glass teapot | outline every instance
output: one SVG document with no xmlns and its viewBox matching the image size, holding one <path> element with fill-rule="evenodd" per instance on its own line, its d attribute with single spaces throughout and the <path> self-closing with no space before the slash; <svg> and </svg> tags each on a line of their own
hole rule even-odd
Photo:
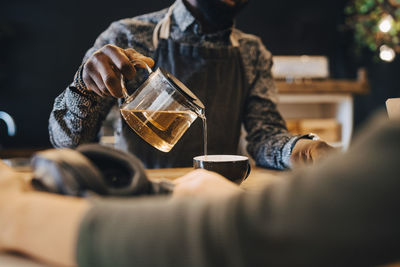
<svg viewBox="0 0 400 267">
<path fill-rule="evenodd" d="M 186 86 L 170 73 L 162 68 L 158 68 L 153 72 L 149 66 L 143 61 L 132 61 L 133 65 L 140 65 L 145 66 L 149 76 L 133 94 L 128 95 L 123 79 L 121 79 L 121 83 L 125 100 L 120 109 L 122 116 L 127 123 L 141 138 L 154 147 L 163 152 L 169 152 L 183 135 L 198 116 L 204 119 L 205 109 L 203 104 Z"/>
</svg>

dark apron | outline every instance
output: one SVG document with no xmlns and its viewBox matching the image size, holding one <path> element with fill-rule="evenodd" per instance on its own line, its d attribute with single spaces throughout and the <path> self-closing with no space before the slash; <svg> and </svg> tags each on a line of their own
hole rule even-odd
<svg viewBox="0 0 400 267">
<path fill-rule="evenodd" d="M 179 79 L 204 103 L 205 107 L 208 129 L 208 154 L 237 154 L 244 104 L 247 94 L 245 79 L 238 47 L 231 46 L 223 48 L 208 48 L 185 44 L 176 42 L 169 38 L 159 40 L 157 48 L 153 56 L 156 63 L 155 67 L 163 67 Z M 194 122 L 169 153 L 161 152 L 143 140 L 121 119 L 120 128 L 117 132 L 117 146 L 134 154 L 141 159 L 147 168 L 192 167 L 194 156 L 203 155 L 203 128 L 202 121 L 199 117 Z"/>
</svg>

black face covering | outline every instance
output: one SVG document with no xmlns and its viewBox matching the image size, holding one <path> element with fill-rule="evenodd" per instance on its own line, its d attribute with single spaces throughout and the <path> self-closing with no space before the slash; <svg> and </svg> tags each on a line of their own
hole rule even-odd
<svg viewBox="0 0 400 267">
<path fill-rule="evenodd" d="M 220 28 L 228 27 L 232 26 L 235 16 L 247 5 L 248 1 L 245 1 L 238 3 L 234 6 L 230 6 L 220 0 L 198 0 L 197 3 L 199 9 L 210 24 L 216 25 Z"/>
</svg>

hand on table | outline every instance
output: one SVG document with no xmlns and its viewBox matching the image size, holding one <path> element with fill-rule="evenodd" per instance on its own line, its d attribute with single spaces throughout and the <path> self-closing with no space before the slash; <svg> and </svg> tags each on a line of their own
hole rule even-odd
<svg viewBox="0 0 400 267">
<path fill-rule="evenodd" d="M 323 141 L 317 140 L 301 139 L 297 141 L 297 142 L 293 149 L 290 159 L 292 165 L 298 165 L 305 164 L 314 163 L 324 158 L 329 154 L 333 152 L 338 151 L 337 150 Z"/>
<path fill-rule="evenodd" d="M 228 180 L 219 174 L 201 169 L 197 169 L 173 181 L 175 185 L 173 196 L 195 196 L 218 197 L 227 197 L 243 191 L 239 186 Z"/>
<path fill-rule="evenodd" d="M 123 49 L 114 45 L 108 44 L 101 48 L 91 55 L 84 65 L 82 74 L 82 78 L 88 90 L 92 91 L 101 97 L 112 96 L 116 98 L 121 98 L 123 95 L 121 84 L 121 75 L 125 78 L 129 80 L 134 78 L 136 74 L 136 70 L 131 61 L 138 60 L 143 61 L 150 67 L 154 66 L 154 60 L 143 55 L 131 48 Z M 137 66 L 145 69 L 144 65 L 139 63 Z"/>
</svg>

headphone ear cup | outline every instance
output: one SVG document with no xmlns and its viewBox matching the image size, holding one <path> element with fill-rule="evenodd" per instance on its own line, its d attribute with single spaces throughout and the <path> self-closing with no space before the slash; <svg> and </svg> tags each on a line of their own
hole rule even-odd
<svg viewBox="0 0 400 267">
<path fill-rule="evenodd" d="M 33 156 L 31 161 L 34 178 L 32 181 L 33 186 L 37 189 L 50 192 L 68 195 L 81 196 L 85 195 L 89 188 L 94 191 L 100 194 L 106 193 L 106 187 L 103 182 L 103 176 L 99 169 L 94 165 L 85 156 L 78 152 L 67 148 L 62 149 L 50 149 L 37 153 Z"/>
<path fill-rule="evenodd" d="M 103 182 L 106 186 L 106 195 L 118 195 L 123 196 L 145 194 L 151 193 L 151 184 L 146 175 L 143 163 L 135 156 L 126 152 L 112 147 L 95 144 L 86 144 L 78 147 L 77 150 L 90 160 L 100 171 L 103 175 Z"/>
</svg>

